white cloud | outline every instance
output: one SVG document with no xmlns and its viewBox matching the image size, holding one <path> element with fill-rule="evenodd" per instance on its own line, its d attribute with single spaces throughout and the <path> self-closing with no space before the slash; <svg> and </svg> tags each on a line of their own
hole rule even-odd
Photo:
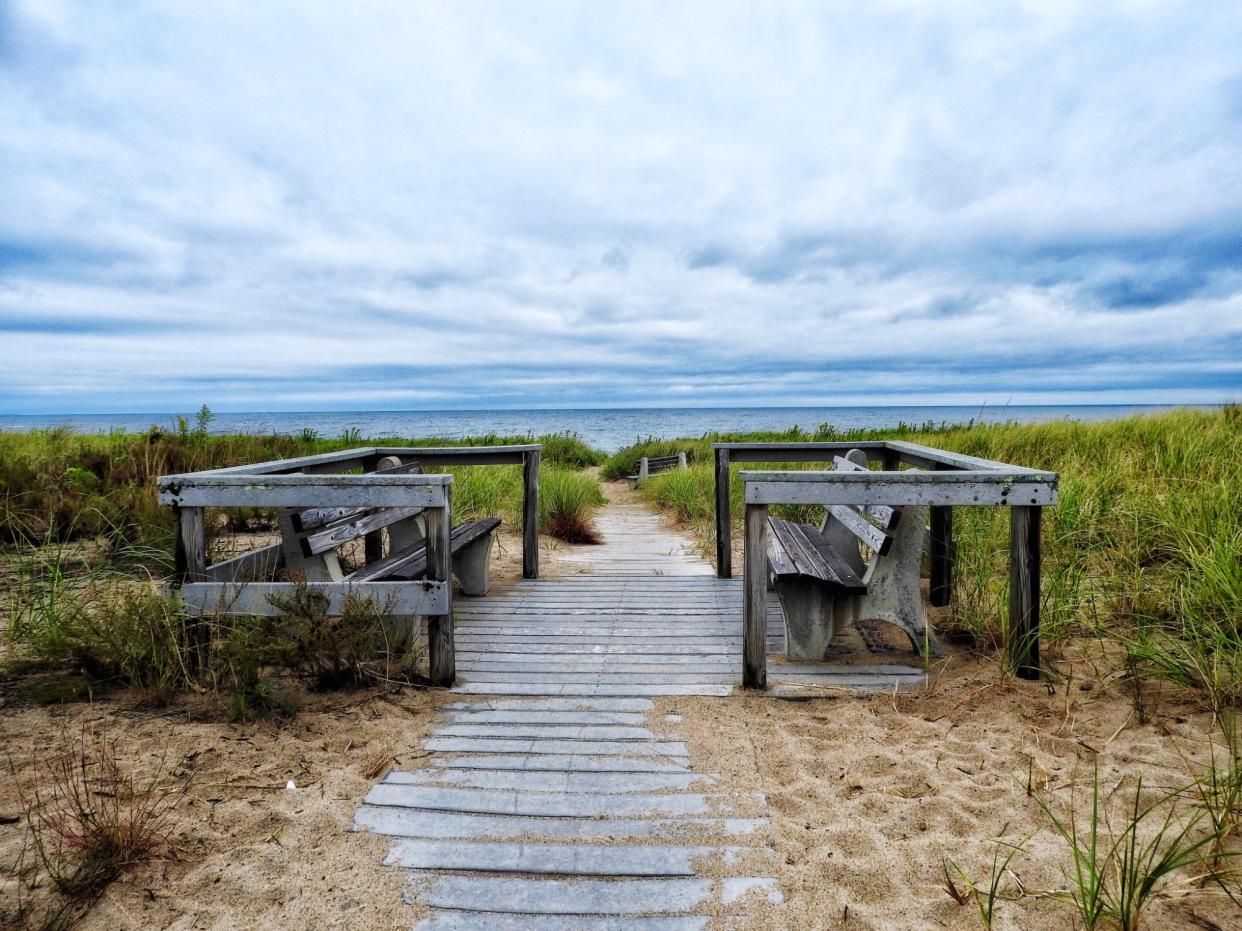
<svg viewBox="0 0 1242 931">
<path fill-rule="evenodd" d="M 339 406 L 347 398 L 395 406 L 756 402 L 959 398 L 1224 400 L 1242 391 L 1242 68 L 1236 62 L 1242 14 L 1214 4 L 773 6 L 697 4 L 38 5 L 0 11 L 0 326 L 6 346 L 0 410 L 130 409 L 210 403 L 238 408 Z"/>
</svg>

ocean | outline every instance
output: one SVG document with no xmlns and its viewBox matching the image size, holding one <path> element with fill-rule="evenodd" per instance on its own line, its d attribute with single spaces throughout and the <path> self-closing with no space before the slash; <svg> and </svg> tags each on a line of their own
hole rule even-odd
<svg viewBox="0 0 1242 931">
<path fill-rule="evenodd" d="M 1135 405 L 1009 406 L 999 407 L 935 406 L 597 409 L 287 412 L 219 412 L 210 426 L 211 433 L 298 433 L 307 428 L 324 437 L 338 437 L 351 430 L 365 438 L 401 437 L 454 439 L 475 435 L 536 435 L 572 431 L 596 448 L 611 452 L 642 438 L 696 437 L 710 432 L 783 430 L 795 426 L 811 431 L 825 422 L 839 429 L 894 427 L 901 423 L 1038 422 L 1060 419 L 1099 420 L 1172 409 L 1167 406 Z M 145 431 L 152 426 L 175 427 L 176 415 L 167 413 L 132 413 L 128 414 L 0 415 L 0 430 L 26 430 L 67 426 L 78 432 Z"/>
</svg>

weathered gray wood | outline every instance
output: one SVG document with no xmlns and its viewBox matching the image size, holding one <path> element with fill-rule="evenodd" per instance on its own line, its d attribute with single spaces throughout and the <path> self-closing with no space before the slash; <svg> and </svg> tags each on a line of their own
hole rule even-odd
<svg viewBox="0 0 1242 931">
<path fill-rule="evenodd" d="M 681 741 L 652 741 L 644 743 L 637 750 L 632 743 L 621 741 L 601 741 L 525 738 L 508 739 L 498 738 L 441 738 L 431 737 L 424 744 L 424 749 L 434 752 L 451 753 L 511 753 L 606 756 L 632 756 L 685 757 L 689 755 L 685 743 Z"/>
<path fill-rule="evenodd" d="M 523 579 L 537 579 L 539 575 L 539 479 L 541 447 L 536 447 L 524 452 L 523 465 Z"/>
<path fill-rule="evenodd" d="M 1010 599 L 1009 623 L 1007 648 L 1011 666 L 1019 678 L 1035 680 L 1040 679 L 1040 578 L 1041 570 L 1040 537 L 1041 509 L 1037 507 L 1016 507 L 1011 510 Z"/>
<path fill-rule="evenodd" d="M 465 682 L 455 687 L 455 692 L 462 694 L 511 696 L 518 695 L 545 696 L 621 697 L 671 696 L 726 696 L 732 693 L 732 686 L 700 683 L 682 685 L 673 683 L 661 685 L 623 684 L 543 683 L 509 683 Z"/>
<path fill-rule="evenodd" d="M 434 838 L 474 838 L 497 840 L 535 836 L 543 837 L 612 838 L 661 838 L 683 836 L 687 832 L 711 832 L 733 837 L 753 832 L 768 824 L 765 819 L 591 819 L 575 818 L 561 819 L 448 813 L 364 805 L 355 813 L 354 828 L 391 836 Z"/>
<path fill-rule="evenodd" d="M 716 447 L 714 451 L 715 457 L 715 508 L 717 577 L 726 579 L 731 577 L 732 569 L 730 494 L 730 451 L 726 448 Z"/>
<path fill-rule="evenodd" d="M 450 711 L 471 711 L 476 710 L 503 711 L 584 712 L 644 712 L 655 708 L 654 702 L 647 699 L 568 699 L 546 698 L 541 699 L 516 698 L 450 702 L 444 707 Z"/>
<path fill-rule="evenodd" d="M 318 469 L 333 469 L 340 472 L 365 466 L 367 459 L 376 451 L 372 448 L 357 448 L 301 457 L 228 467 L 212 470 L 206 470 L 192 474 L 199 475 L 265 475 L 305 471 L 312 472 Z M 174 480 L 187 477 L 183 475 L 161 476 L 161 485 L 164 479 Z"/>
<path fill-rule="evenodd" d="M 227 582 L 256 581 L 271 581 L 283 563 L 282 543 L 277 543 L 241 554 L 228 560 L 210 565 L 204 570 L 203 577 L 205 581 Z"/>
<path fill-rule="evenodd" d="M 437 467 L 475 465 L 522 464 L 527 453 L 540 451 L 543 447 L 538 444 L 514 444 L 514 445 L 462 447 L 377 447 L 372 451 L 381 456 L 392 455 L 423 460 L 425 465 L 433 464 Z"/>
<path fill-rule="evenodd" d="M 942 607 L 949 605 L 952 599 L 953 571 L 956 558 L 956 545 L 953 530 L 953 509 L 949 507 L 931 507 L 930 512 L 930 588 L 929 592 L 930 602 L 933 606 Z"/>
<path fill-rule="evenodd" d="M 425 537 L 422 543 L 406 551 L 397 551 L 375 562 L 368 564 L 346 577 L 350 581 L 368 581 L 392 578 L 416 579 L 424 576 L 427 566 L 428 554 Z M 450 533 L 449 548 L 451 554 L 456 553 L 476 542 L 485 535 L 491 534 L 501 521 L 495 517 L 456 526 Z M 424 516 L 431 512 L 423 511 Z"/>
<path fill-rule="evenodd" d="M 175 570 L 177 580 L 182 583 L 204 581 L 207 577 L 206 572 L 207 568 L 206 545 L 203 509 L 199 507 L 183 507 L 174 507 L 174 518 L 176 525 L 175 550 Z"/>
<path fill-rule="evenodd" d="M 746 504 L 744 522 L 744 593 L 743 616 L 743 686 L 753 689 L 766 688 L 766 612 L 767 590 L 766 554 L 767 508 L 759 504 Z"/>
<path fill-rule="evenodd" d="M 310 556 L 324 552 L 395 523 L 415 517 L 423 512 L 422 508 L 391 507 L 374 509 L 340 523 L 335 523 L 320 530 L 308 533 L 300 539 L 303 555 Z"/>
<path fill-rule="evenodd" d="M 1020 475 L 995 472 L 796 472 L 785 472 L 742 472 L 747 504 L 887 505 L 895 507 L 919 505 L 996 505 L 1027 506 L 1056 503 L 1056 482 L 1028 482 Z"/>
<path fill-rule="evenodd" d="M 433 684 L 444 687 L 452 686 L 456 677 L 456 666 L 452 608 L 452 576 L 450 534 L 450 509 L 447 500 L 443 508 L 430 509 L 425 513 L 427 580 L 442 582 L 446 593 L 446 603 L 443 610 L 428 619 L 429 651 L 429 676 Z"/>
<path fill-rule="evenodd" d="M 349 596 L 373 599 L 379 609 L 395 615 L 437 615 L 447 613 L 450 601 L 450 586 L 443 582 L 381 582 L 361 583 L 332 582 L 328 583 L 306 583 L 306 589 L 315 596 L 322 598 L 325 614 L 340 615 Z M 271 602 L 271 598 L 288 598 L 296 592 L 297 585 L 284 582 L 253 582 L 247 583 L 200 582 L 183 584 L 180 594 L 183 605 L 195 612 L 273 616 L 281 613 Z"/>
<path fill-rule="evenodd" d="M 883 441 L 831 441 L 796 443 L 777 442 L 761 443 L 713 443 L 713 449 L 726 451 L 733 462 L 831 462 L 834 456 L 856 448 L 864 451 L 870 459 L 880 459 L 887 444 Z"/>
<path fill-rule="evenodd" d="M 561 818 L 642 817 L 708 815 L 714 811 L 711 798 L 700 794 L 580 794 L 518 793 L 508 789 L 467 789 L 382 783 L 372 787 L 363 804 L 467 813 Z M 761 796 L 755 803 L 762 803 Z"/>
<path fill-rule="evenodd" d="M 473 723 L 451 722 L 437 728 L 433 733 L 437 736 L 480 737 L 533 737 L 562 739 L 615 740 L 644 741 L 654 739 L 656 735 L 647 728 L 614 724 L 593 725 L 537 723 L 525 721 L 520 723 Z"/>
<path fill-rule="evenodd" d="M 947 466 L 952 469 L 968 471 L 987 470 L 996 470 L 1012 473 L 1024 473 L 1030 481 L 1048 481 L 1055 482 L 1056 477 L 1054 473 L 966 455 L 903 441 L 885 441 L 885 447 L 901 455 L 902 460 L 923 468 L 934 468 L 938 466 Z"/>
<path fill-rule="evenodd" d="M 711 786 L 717 781 L 712 777 L 690 772 L 655 772 L 629 773 L 605 771 L 539 771 L 485 770 L 465 768 L 430 768 L 411 772 L 394 771 L 385 776 L 385 781 L 397 784 L 430 784 L 469 788 L 481 788 L 538 793 L 593 793 L 616 794 L 680 790 Z"/>
<path fill-rule="evenodd" d="M 702 846 L 639 846 L 625 847 L 573 844 L 558 845 L 410 839 L 398 842 L 385 859 L 384 865 L 412 869 L 557 875 L 636 877 L 667 876 L 694 876 L 694 860 L 711 854 L 714 848 Z"/>
<path fill-rule="evenodd" d="M 705 916 L 684 915 L 670 916 L 645 916 L 638 918 L 599 916 L 528 914 L 502 914 L 454 910 L 434 912 L 416 923 L 412 931 L 709 931 L 710 919 Z"/>
<path fill-rule="evenodd" d="M 463 876 L 450 874 L 414 878 L 414 888 L 420 901 L 437 908 L 507 913 L 582 915 L 623 915 L 674 914 L 688 912 L 715 899 L 717 893 L 726 905 L 751 892 L 760 891 L 772 902 L 782 901 L 777 880 L 749 877 L 727 877 L 721 880 L 702 878 L 579 880 L 528 879 L 496 876 Z"/>
<path fill-rule="evenodd" d="M 434 767 L 502 772 L 541 773 L 557 772 L 580 773 L 689 773 L 688 760 L 681 758 L 665 758 L 653 756 L 619 756 L 597 757 L 581 754 L 468 753 L 434 755 L 426 759 L 427 765 Z M 611 699 L 617 701 L 635 699 Z M 551 700 L 536 698 L 532 700 Z"/>
<path fill-rule="evenodd" d="M 318 508 L 327 507 L 438 507 L 443 505 L 453 477 L 446 475 L 398 475 L 388 476 L 366 475 L 225 475 L 197 473 L 189 475 L 161 477 L 160 482 L 160 503 L 183 506 L 211 506 Z"/>
</svg>

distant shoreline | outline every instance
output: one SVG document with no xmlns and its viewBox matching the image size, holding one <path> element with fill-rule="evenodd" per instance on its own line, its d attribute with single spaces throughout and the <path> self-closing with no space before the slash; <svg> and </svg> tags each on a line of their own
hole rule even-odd
<svg viewBox="0 0 1242 931">
<path fill-rule="evenodd" d="M 495 410 L 216 412 L 208 430 L 213 434 L 301 434 L 308 431 L 320 437 L 440 437 L 540 435 L 569 432 L 578 434 L 591 446 L 610 453 L 643 438 L 663 439 L 700 436 L 714 432 L 783 431 L 795 426 L 811 432 L 825 422 L 840 430 L 896 428 L 901 425 L 1033 422 L 1067 419 L 1094 421 L 1180 409 L 1216 410 L 1224 405 L 1097 405 L 927 405 L 677 408 L 550 408 Z M 176 430 L 178 414 L 162 412 L 96 414 L 0 414 L 0 431 L 16 432 L 67 427 L 78 433 L 144 432 L 153 426 Z M 179 415 L 193 420 L 193 410 Z"/>
</svg>

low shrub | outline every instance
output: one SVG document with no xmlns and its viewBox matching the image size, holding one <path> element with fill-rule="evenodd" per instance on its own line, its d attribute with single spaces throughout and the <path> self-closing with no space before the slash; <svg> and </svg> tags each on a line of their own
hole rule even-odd
<svg viewBox="0 0 1242 931">
<path fill-rule="evenodd" d="M 115 739 L 85 731 L 78 738 L 61 738 L 62 747 L 48 756 L 36 749 L 36 773 L 45 777 L 50 788 L 42 789 L 37 776 L 28 782 L 15 778 L 24 808 L 27 829 L 25 844 L 16 872 L 20 891 L 14 914 L 5 917 L 17 924 L 47 928 L 67 928 L 85 913 L 112 881 L 128 868 L 141 862 L 171 855 L 170 834 L 172 809 L 183 793 L 184 785 L 169 785 L 167 770 L 162 760 L 147 768 L 145 777 L 138 778 L 119 764 Z"/>
</svg>

